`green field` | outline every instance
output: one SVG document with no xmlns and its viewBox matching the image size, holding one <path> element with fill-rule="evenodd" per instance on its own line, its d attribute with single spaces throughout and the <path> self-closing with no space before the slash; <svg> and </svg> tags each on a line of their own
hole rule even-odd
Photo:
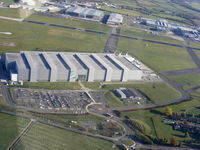
<svg viewBox="0 0 200 150">
<path fill-rule="evenodd" d="M 9 86 L 12 87 L 26 88 L 41 89 L 56 90 L 76 90 L 80 89 L 80 84 L 79 86 L 78 82 L 24 82 L 24 84 L 22 85 L 16 86 L 18 85 Z"/>
<path fill-rule="evenodd" d="M 171 99 L 175 99 L 180 97 L 180 93 L 170 86 L 168 84 L 164 83 L 136 83 L 134 84 L 127 84 L 105 85 L 102 86 L 102 89 L 112 90 L 113 89 L 121 87 L 134 88 L 139 89 L 141 91 L 150 98 L 153 102 L 158 103 L 156 102 L 166 101 Z"/>
<path fill-rule="evenodd" d="M 2 1 L 5 5 L 9 5 L 13 3 L 13 0 L 0 0 L 1 3 Z"/>
<path fill-rule="evenodd" d="M 200 51 L 196 50 L 195 53 L 198 57 L 200 60 Z M 198 43 L 198 48 L 200 48 L 200 43 Z M 197 44 L 196 42 L 195 44 Z"/>
<path fill-rule="evenodd" d="M 19 149 L 34 150 L 42 150 L 46 149 L 51 150 L 64 150 L 62 149 L 71 150 L 103 150 L 101 149 L 108 150 L 116 150 L 119 148 L 112 148 L 112 143 L 107 141 L 82 135 L 56 128 L 42 124 L 38 123 L 34 123 L 31 129 L 15 148 L 15 150 Z"/>
<path fill-rule="evenodd" d="M 88 29 L 98 31 L 106 32 L 110 33 L 112 28 L 104 24 L 100 24 L 99 22 L 86 21 L 79 19 L 72 19 L 74 18 L 68 19 L 64 19 L 60 18 L 52 17 L 37 15 L 34 14 L 27 18 L 27 20 L 38 21 L 48 23 L 54 24 L 63 25 L 79 28 Z"/>
<path fill-rule="evenodd" d="M 109 107 L 117 107 L 124 106 L 123 102 L 118 98 L 110 91 L 109 91 L 105 93 L 106 102 L 106 106 Z"/>
<path fill-rule="evenodd" d="M 192 74 L 194 75 L 189 75 L 179 76 L 169 77 L 167 78 L 173 81 L 178 83 L 187 84 L 191 86 L 191 85 L 195 85 L 200 83 L 200 74 Z"/>
<path fill-rule="evenodd" d="M 157 72 L 165 71 L 182 69 L 189 68 L 195 68 L 196 66 L 189 55 L 185 49 L 163 45 L 151 43 L 139 41 L 130 40 L 126 39 L 120 39 L 118 45 L 118 52 L 127 53 L 137 58 L 145 64 L 154 70 L 159 71 Z"/>
<path fill-rule="evenodd" d="M 163 36 L 162 34 L 164 33 L 157 33 L 160 35 L 154 35 L 151 33 L 145 32 L 147 31 L 142 30 L 142 28 L 132 27 L 128 27 L 122 26 L 121 29 L 121 35 L 125 35 L 139 38 L 153 40 L 157 41 L 161 41 L 169 43 L 177 44 L 181 45 L 182 44 L 181 41 L 176 40 L 169 37 Z"/>
<path fill-rule="evenodd" d="M 1 20 L 0 24 L 1 32 L 11 32 L 14 34 L 10 35 L 0 35 L 1 39 L 1 43 L 13 43 L 17 45 L 15 47 L 1 46 L 0 47 L 0 53 L 9 52 L 18 52 L 21 50 L 38 50 L 36 49 L 42 50 L 40 49 L 47 51 L 65 51 L 88 52 L 102 52 L 104 48 L 105 43 L 107 39 L 107 36 L 94 34 L 92 33 L 87 33 L 79 31 L 75 31 L 62 29 L 54 27 L 50 27 L 41 25 L 26 23 L 11 21 L 5 20 Z"/>
<path fill-rule="evenodd" d="M 5 16 L 17 18 L 21 18 L 26 20 L 37 21 L 52 24 L 63 25 L 80 28 L 93 30 L 98 31 L 109 32 L 107 33 L 111 32 L 111 30 L 112 28 L 104 24 L 101 24 L 97 22 L 88 21 L 79 19 L 71 18 L 67 19 L 55 17 L 51 17 L 37 14 L 34 14 L 33 12 L 26 10 L 18 9 L 0 8 L 0 14 L 1 16 Z"/>
<path fill-rule="evenodd" d="M 0 114 L 0 148 L 1 150 L 5 150 L 19 134 L 28 123 L 28 120 L 27 120 L 13 116 L 8 115 L 1 113 Z"/>
<path fill-rule="evenodd" d="M 82 82 L 82 83 L 85 87 L 93 90 L 97 90 L 100 89 L 100 82 Z"/>
<path fill-rule="evenodd" d="M 66 123 L 73 120 L 73 121 L 77 121 L 77 125 L 79 125 L 87 123 L 89 121 L 96 121 L 94 122 L 99 123 L 105 120 L 104 119 L 104 118 L 99 117 L 91 115 L 61 115 L 45 114 L 46 115 L 42 114 L 30 114 L 36 117 L 39 117 L 44 119 L 45 120 L 50 120 L 54 122 L 58 123 L 64 126 L 66 125 Z"/>
<path fill-rule="evenodd" d="M 123 9 L 113 8 L 105 6 L 104 6 L 102 7 L 101 8 L 101 9 L 107 11 L 111 12 L 118 13 L 125 15 L 134 16 L 134 17 L 142 15 L 140 13 L 136 11 Z"/>
</svg>

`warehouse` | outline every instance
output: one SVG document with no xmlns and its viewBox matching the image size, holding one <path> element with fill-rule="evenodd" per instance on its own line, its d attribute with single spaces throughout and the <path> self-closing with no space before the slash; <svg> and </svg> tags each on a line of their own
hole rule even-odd
<svg viewBox="0 0 200 150">
<path fill-rule="evenodd" d="M 112 25 L 117 25 L 122 24 L 123 20 L 123 18 L 121 14 L 114 13 L 110 14 L 110 15 L 107 21 L 107 24 Z"/>
<path fill-rule="evenodd" d="M 115 81 L 124 81 L 141 80 L 143 74 L 142 70 L 126 59 L 127 55 L 121 55 L 98 53 L 83 53 L 61 52 L 50 52 L 22 51 L 19 53 L 6 53 L 5 58 L 5 63 L 7 71 L 10 75 L 10 80 L 18 80 L 34 82 L 47 81 L 51 82 L 68 81 L 86 81 L 90 82 L 97 81 L 104 81 L 108 82 Z"/>
<path fill-rule="evenodd" d="M 97 20 L 101 20 L 103 18 L 104 14 L 102 11 L 94 9 L 89 8 L 77 7 L 72 7 L 66 10 L 66 14 L 68 14 L 72 16 L 74 16 L 86 18 L 91 18 Z"/>
</svg>

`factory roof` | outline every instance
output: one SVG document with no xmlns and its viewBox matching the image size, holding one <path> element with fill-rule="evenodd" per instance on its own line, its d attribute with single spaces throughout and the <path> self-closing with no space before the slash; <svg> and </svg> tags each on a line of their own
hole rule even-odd
<svg viewBox="0 0 200 150">
<path fill-rule="evenodd" d="M 18 53 L 6 53 L 7 58 L 8 62 L 14 62 L 15 61 L 18 67 L 21 68 L 29 68 L 29 65 L 28 65 L 26 60 L 25 59 L 22 54 Z"/>
<path fill-rule="evenodd" d="M 82 14 L 87 15 L 95 16 L 99 17 L 102 16 L 103 12 L 101 11 L 89 8 L 85 8 L 85 9 L 82 13 Z"/>
<path fill-rule="evenodd" d="M 90 64 L 91 65 L 95 68 L 99 70 L 103 70 L 106 68 L 104 67 L 97 62 L 95 62 L 97 61 L 93 59 L 91 55 L 83 54 L 83 55 L 87 60 Z"/>
<path fill-rule="evenodd" d="M 48 53 L 48 54 L 52 61 L 53 64 L 54 62 L 54 64 L 58 69 L 59 67 L 59 71 L 64 71 L 69 70 L 69 66 L 66 65 L 64 61 L 63 63 L 62 57 L 61 59 L 57 53 Z"/>
<path fill-rule="evenodd" d="M 85 10 L 84 9 L 83 7 L 69 7 L 71 8 L 67 9 L 67 12 L 71 12 L 80 14 L 81 13 Z"/>
<path fill-rule="evenodd" d="M 51 68 L 47 65 L 49 64 L 46 64 L 46 60 L 40 55 L 42 54 L 37 52 L 31 51 L 33 52 L 29 52 L 30 57 L 35 61 L 33 61 L 35 66 L 39 67 L 41 69 L 47 69 Z M 31 63 L 30 61 L 29 63 Z"/>
<path fill-rule="evenodd" d="M 86 68 L 82 65 L 80 61 L 79 61 L 74 57 L 74 53 L 64 53 L 64 55 L 65 55 L 67 60 L 64 61 L 66 62 L 67 64 L 69 60 L 71 64 L 72 62 L 73 66 L 75 66 L 77 70 L 84 70 L 88 69 Z"/>
<path fill-rule="evenodd" d="M 108 55 L 102 54 L 98 54 L 99 57 L 108 65 L 114 70 L 121 70 L 121 68 L 120 68 L 112 62 L 110 61 L 112 60 L 108 60 L 110 59 L 106 56 Z"/>
<path fill-rule="evenodd" d="M 123 22 L 123 18 L 121 14 L 113 13 L 109 16 L 108 21 L 109 22 L 122 23 Z"/>
<path fill-rule="evenodd" d="M 84 15 L 88 15 L 92 16 L 101 17 L 103 14 L 103 12 L 99 10 L 89 8 L 77 7 L 72 7 L 66 10 L 68 11 L 66 12 L 70 12 L 79 14 Z"/>
<path fill-rule="evenodd" d="M 21 53 L 6 53 L 7 58 L 9 63 L 10 62 L 15 62 L 17 63 L 19 68 L 28 68 L 33 67 L 39 69 L 50 69 L 51 67 L 58 68 L 60 69 L 58 70 L 70 70 L 68 69 L 77 70 L 88 70 L 88 68 L 94 68 L 100 70 L 106 70 L 104 69 L 113 70 L 124 70 L 122 69 L 126 68 L 129 70 L 139 70 L 137 67 L 126 59 L 125 60 L 125 56 L 117 56 L 114 54 L 94 53 L 83 53 L 63 52 L 40 52 L 32 51 L 26 52 L 22 51 Z M 46 56 L 43 55 L 45 54 Z"/>
<path fill-rule="evenodd" d="M 138 70 L 138 68 L 133 64 L 127 60 L 122 56 L 116 56 L 114 57 L 118 60 L 129 69 L 132 70 Z"/>
</svg>

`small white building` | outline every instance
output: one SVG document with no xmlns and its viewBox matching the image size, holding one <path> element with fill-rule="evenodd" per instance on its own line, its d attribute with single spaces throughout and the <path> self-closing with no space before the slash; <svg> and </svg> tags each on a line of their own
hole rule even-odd
<svg viewBox="0 0 200 150">
<path fill-rule="evenodd" d="M 18 73 L 16 71 L 12 70 L 10 70 L 10 77 L 11 81 L 15 81 L 14 82 L 18 81 Z"/>
<path fill-rule="evenodd" d="M 123 16 L 121 14 L 113 13 L 109 16 L 109 17 L 107 21 L 107 24 L 113 25 L 117 25 L 122 24 L 123 20 Z"/>
</svg>

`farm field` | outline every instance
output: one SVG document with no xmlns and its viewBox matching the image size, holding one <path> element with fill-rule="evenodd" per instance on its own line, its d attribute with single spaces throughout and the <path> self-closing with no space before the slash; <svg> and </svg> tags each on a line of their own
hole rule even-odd
<svg viewBox="0 0 200 150">
<path fill-rule="evenodd" d="M 38 123 L 34 123 L 30 131 L 23 138 L 20 142 L 20 143 L 16 145 L 15 150 L 19 149 L 34 150 L 42 150 L 46 149 L 51 150 L 65 149 L 76 150 L 80 149 L 83 150 L 102 150 L 102 148 L 105 150 L 118 150 L 118 148 L 112 148 L 113 144 L 110 142 L 103 140 L 86 136 L 63 130 L 49 126 L 42 124 Z"/>
</svg>

